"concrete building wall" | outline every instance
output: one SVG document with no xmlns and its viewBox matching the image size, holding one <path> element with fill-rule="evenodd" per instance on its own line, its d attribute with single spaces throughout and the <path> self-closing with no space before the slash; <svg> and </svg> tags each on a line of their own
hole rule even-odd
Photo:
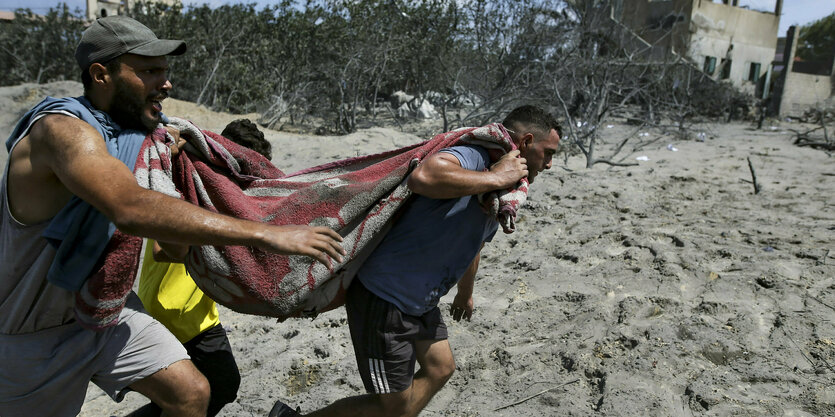
<svg viewBox="0 0 835 417">
<path fill-rule="evenodd" d="M 830 93 L 832 86 L 832 82 L 830 76 L 813 75 L 793 72 L 787 74 L 784 86 L 780 109 L 780 116 L 800 116 L 807 110 L 823 102 L 830 97 Z"/>
<path fill-rule="evenodd" d="M 786 46 L 783 56 L 784 71 L 774 90 L 779 94 L 774 98 L 779 100 L 779 106 L 777 110 L 780 116 L 800 116 L 808 109 L 821 103 L 830 97 L 833 87 L 831 73 L 835 71 L 834 67 L 829 75 L 817 75 L 794 72 L 794 59 L 796 54 L 798 30 L 793 26 L 789 29 L 786 39 Z"/>
<path fill-rule="evenodd" d="M 779 16 L 774 13 L 755 11 L 704 0 L 692 0 L 693 7 L 690 19 L 690 40 L 687 54 L 694 62 L 703 66 L 709 57 L 716 58 L 716 70 L 713 76 L 720 79 L 726 78 L 734 85 L 750 93 L 754 93 L 759 82 L 768 77 L 776 46 L 779 26 Z M 723 59 L 726 64 L 730 60 L 730 71 L 723 70 Z"/>
<path fill-rule="evenodd" d="M 783 4 L 778 0 L 774 12 L 760 12 L 705 0 L 617 0 L 615 8 L 618 13 L 614 17 L 650 43 L 662 46 L 669 52 L 684 56 L 700 68 L 714 67 L 711 76 L 716 79 L 726 79 L 738 88 L 753 94 L 759 85 L 765 85 L 770 76 L 770 71 L 776 45 L 779 26 L 779 12 Z M 729 68 L 729 72 L 725 73 L 722 68 Z M 755 69 L 752 75 L 752 63 Z"/>
<path fill-rule="evenodd" d="M 91 20 L 107 16 L 118 15 L 121 4 L 121 0 L 87 0 L 87 18 Z"/>
<path fill-rule="evenodd" d="M 116 15 L 123 13 L 126 8 L 131 8 L 138 1 L 134 0 L 87 0 L 87 18 L 90 20 L 96 19 L 102 17 Z M 156 3 L 162 3 L 171 5 L 175 4 L 177 0 L 150 0 Z"/>
<path fill-rule="evenodd" d="M 613 18 L 631 29 L 648 43 L 669 52 L 680 53 L 685 50 L 689 37 L 688 24 L 692 0 L 617 0 Z"/>
</svg>

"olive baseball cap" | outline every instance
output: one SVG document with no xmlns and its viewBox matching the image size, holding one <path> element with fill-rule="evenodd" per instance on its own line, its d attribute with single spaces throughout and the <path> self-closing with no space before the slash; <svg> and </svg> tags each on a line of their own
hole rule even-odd
<svg viewBox="0 0 835 417">
<path fill-rule="evenodd" d="M 94 63 L 103 63 L 127 53 L 151 57 L 171 55 L 180 55 L 186 52 L 186 45 L 184 41 L 160 39 L 147 27 L 134 19 L 124 16 L 116 15 L 97 19 L 83 32 L 81 40 L 76 49 L 75 57 L 81 69 L 86 70 Z"/>
</svg>

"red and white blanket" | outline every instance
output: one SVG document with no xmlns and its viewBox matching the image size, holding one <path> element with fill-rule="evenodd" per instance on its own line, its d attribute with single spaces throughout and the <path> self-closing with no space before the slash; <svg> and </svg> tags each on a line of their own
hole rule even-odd
<svg viewBox="0 0 835 417">
<path fill-rule="evenodd" d="M 438 135 L 426 142 L 379 154 L 343 160 L 285 175 L 259 154 L 210 131 L 202 131 L 188 121 L 172 118 L 172 122 L 187 140 L 186 150 L 172 159 L 162 128 L 148 136 L 140 152 L 134 173 L 140 186 L 189 201 L 206 209 L 240 218 L 277 225 L 295 224 L 330 227 L 344 237 L 342 245 L 348 254 L 343 261 L 326 266 L 305 256 L 283 256 L 243 246 L 193 246 L 187 255 L 186 268 L 201 290 L 219 303 L 239 312 L 282 318 L 313 315 L 342 305 L 347 288 L 357 269 L 383 236 L 397 212 L 411 195 L 403 180 L 420 161 L 444 148 L 458 144 L 476 144 L 486 147 L 494 160 L 516 147 L 502 124 L 492 124 L 476 128 L 464 128 Z M 76 306 L 77 317 L 88 327 L 101 328 L 114 324 L 135 278 L 141 244 L 136 238 L 116 232 L 101 267 L 78 294 Z M 524 178 L 516 188 L 482 196 L 483 202 L 499 220 L 506 234 L 514 231 L 516 212 L 526 199 L 528 182 Z"/>
</svg>

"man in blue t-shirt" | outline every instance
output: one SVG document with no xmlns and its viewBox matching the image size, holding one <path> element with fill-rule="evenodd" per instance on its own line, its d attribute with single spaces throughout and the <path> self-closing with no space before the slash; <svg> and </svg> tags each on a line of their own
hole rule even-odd
<svg viewBox="0 0 835 417">
<path fill-rule="evenodd" d="M 416 416 L 451 377 L 455 364 L 438 302 L 454 284 L 459 289 L 450 309 L 454 320 L 470 319 L 473 310 L 472 291 L 482 246 L 491 240 L 498 228 L 497 220 L 489 216 L 477 199 L 479 194 L 512 187 L 525 176 L 532 183 L 540 171 L 550 168 L 560 140 L 561 128 L 551 115 L 536 106 L 522 106 L 512 111 L 502 122 L 519 148 L 491 164 L 486 148 L 472 145 L 447 148 L 428 158 L 417 167 L 408 179 L 407 185 L 416 195 L 380 244 L 361 267 L 348 291 L 346 309 L 359 370 L 368 395 L 345 398 L 307 416 Z M 279 400 L 270 413 L 270 417 L 292 417 L 301 415 Z M 415 373 L 415 362 L 421 365 Z"/>
</svg>

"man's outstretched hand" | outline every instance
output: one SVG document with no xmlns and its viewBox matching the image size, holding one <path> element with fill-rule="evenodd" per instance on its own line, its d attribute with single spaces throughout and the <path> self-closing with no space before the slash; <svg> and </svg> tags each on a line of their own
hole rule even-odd
<svg viewBox="0 0 835 417">
<path fill-rule="evenodd" d="M 287 226 L 271 226 L 265 230 L 263 238 L 264 242 L 263 249 L 273 252 L 286 255 L 304 255 L 314 258 L 326 266 L 330 266 L 329 258 L 332 258 L 338 262 L 342 262 L 343 256 L 347 253 L 340 245 L 342 238 L 338 233 L 327 227 L 317 226 L 285 225 Z"/>
</svg>

